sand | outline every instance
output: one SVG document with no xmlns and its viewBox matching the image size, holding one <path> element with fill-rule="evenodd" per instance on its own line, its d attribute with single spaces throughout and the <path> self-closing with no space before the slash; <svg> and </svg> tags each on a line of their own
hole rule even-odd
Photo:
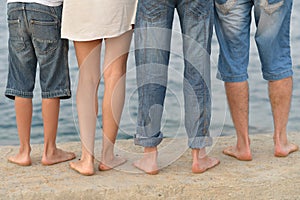
<svg viewBox="0 0 300 200">
<path fill-rule="evenodd" d="M 184 139 L 166 139 L 161 146 L 159 157 L 160 173 L 154 176 L 144 174 L 132 166 L 132 162 L 140 156 L 141 148 L 134 146 L 132 140 L 121 140 L 117 142 L 117 153 L 124 156 L 128 159 L 126 164 L 116 169 L 103 172 L 97 171 L 95 175 L 90 177 L 83 176 L 69 169 L 68 162 L 50 166 L 42 166 L 40 162 L 43 145 L 32 145 L 32 166 L 23 167 L 7 162 L 7 157 L 17 152 L 19 147 L 11 146 L 0 146 L 1 161 L 0 166 L 0 199 L 74 199 L 201 199 L 281 199 L 300 199 L 300 151 L 296 152 L 285 158 L 277 158 L 273 156 L 273 145 L 272 134 L 258 134 L 250 136 L 252 143 L 253 161 L 242 162 L 221 153 L 224 148 L 235 143 L 235 136 L 230 136 L 215 138 L 214 146 L 210 149 L 209 155 L 220 159 L 220 165 L 202 174 L 191 174 L 191 163 L 190 150 L 186 146 Z M 57 146 L 69 151 L 74 151 L 80 158 L 80 143 L 64 143 Z M 300 145 L 300 133 L 289 133 L 289 140 Z M 101 152 L 98 147 L 95 152 Z M 98 167 L 96 161 L 94 169 Z"/>
</svg>

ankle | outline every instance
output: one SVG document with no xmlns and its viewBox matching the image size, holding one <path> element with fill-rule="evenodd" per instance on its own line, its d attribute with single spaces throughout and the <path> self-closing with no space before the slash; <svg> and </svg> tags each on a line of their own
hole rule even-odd
<svg viewBox="0 0 300 200">
<path fill-rule="evenodd" d="M 47 155 L 53 155 L 57 149 L 56 144 L 54 143 L 47 143 L 47 141 L 44 145 L 44 154 Z"/>
<path fill-rule="evenodd" d="M 237 143 L 236 145 L 237 149 L 241 150 L 244 149 L 250 149 L 250 140 L 247 136 L 247 138 L 238 138 Z"/>
<path fill-rule="evenodd" d="M 192 156 L 193 162 L 197 162 L 198 160 L 199 153 L 200 149 L 192 149 Z"/>
<path fill-rule="evenodd" d="M 273 140 L 276 146 L 277 145 L 284 145 L 288 143 L 288 142 L 286 134 L 277 134 L 273 136 Z"/>
<path fill-rule="evenodd" d="M 144 156 L 143 154 L 144 159 L 154 161 L 152 160 L 156 161 L 157 160 L 158 152 L 156 147 L 145 147 L 144 150 Z"/>
<path fill-rule="evenodd" d="M 101 156 L 102 159 L 113 159 L 114 157 L 114 149 L 108 148 L 109 149 L 105 148 L 107 149 L 102 149 Z"/>
<path fill-rule="evenodd" d="M 86 152 L 82 152 L 81 159 L 79 160 L 89 162 L 94 162 L 94 158 L 93 154 L 88 153 Z"/>
<path fill-rule="evenodd" d="M 21 145 L 19 149 L 19 153 L 22 154 L 28 154 L 29 155 L 31 151 L 31 146 L 29 145 Z"/>
<path fill-rule="evenodd" d="M 145 147 L 144 149 L 144 153 L 157 153 L 157 147 Z"/>
</svg>

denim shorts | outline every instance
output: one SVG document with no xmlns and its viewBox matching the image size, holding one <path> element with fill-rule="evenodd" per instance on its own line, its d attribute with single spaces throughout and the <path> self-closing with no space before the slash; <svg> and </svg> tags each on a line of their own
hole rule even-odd
<svg viewBox="0 0 300 200">
<path fill-rule="evenodd" d="M 42 94 L 42 98 L 56 98 L 58 97 L 64 99 L 71 97 L 68 61 L 68 40 L 61 39 L 60 35 L 61 25 L 62 6 L 52 7 L 34 3 L 8 3 L 7 7 L 9 38 L 8 47 L 9 45 L 9 69 L 7 85 L 5 95 L 12 100 L 16 96 L 26 98 L 32 98 L 35 84 L 37 65 L 39 65 L 40 73 L 40 83 Z"/>
<path fill-rule="evenodd" d="M 247 69 L 249 62 L 250 30 L 251 20 L 251 13 L 253 7 L 254 9 L 254 19 L 257 27 L 255 35 L 255 39 L 258 50 L 261 63 L 262 73 L 265 80 L 271 81 L 280 80 L 293 75 L 290 47 L 290 23 L 292 4 L 292 0 L 215 0 L 215 26 L 220 48 L 220 52 L 218 64 L 218 71 L 217 78 L 227 82 L 239 82 L 246 81 L 248 77 Z"/>
</svg>

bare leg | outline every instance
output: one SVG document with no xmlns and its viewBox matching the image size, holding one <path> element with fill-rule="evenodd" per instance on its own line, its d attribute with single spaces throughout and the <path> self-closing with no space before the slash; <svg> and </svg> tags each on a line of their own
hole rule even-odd
<svg viewBox="0 0 300 200">
<path fill-rule="evenodd" d="M 56 139 L 58 123 L 60 100 L 59 98 L 54 98 L 50 99 L 43 99 L 42 102 L 42 112 L 44 127 L 44 151 L 41 163 L 42 162 L 43 165 L 50 165 L 70 160 L 76 158 L 75 154 L 70 152 L 66 152 L 56 147 Z"/>
<path fill-rule="evenodd" d="M 157 158 L 158 154 L 157 147 L 145 147 L 144 150 L 144 157 L 139 160 L 133 163 L 134 166 L 148 174 L 153 175 L 155 175 L 159 173 L 157 162 Z"/>
<path fill-rule="evenodd" d="M 27 166 L 31 165 L 30 150 L 31 152 L 30 141 L 30 134 L 32 118 L 32 99 L 23 98 L 19 97 L 15 97 L 15 103 L 16 119 L 19 138 L 20 142 L 20 146 L 19 153 L 14 156 L 8 158 L 9 161 L 16 164 L 23 166 Z"/>
<path fill-rule="evenodd" d="M 209 157 L 207 156 L 205 148 L 201 148 L 203 149 L 192 149 L 192 159 L 193 157 L 192 172 L 195 173 L 202 173 L 218 165 L 220 162 L 218 159 Z"/>
<path fill-rule="evenodd" d="M 102 40 L 94 40 L 96 41 L 82 42 L 74 42 L 78 64 L 80 68 L 79 76 L 79 80 L 77 90 L 77 106 L 79 122 L 80 133 L 82 148 L 82 153 L 80 161 L 70 162 L 70 167 L 76 171 L 84 175 L 94 175 L 94 148 L 97 114 L 97 110 L 98 106 L 97 101 L 97 89 L 99 84 L 100 78 L 100 56 L 101 46 Z"/>
<path fill-rule="evenodd" d="M 250 148 L 250 140 L 248 134 L 248 125 L 249 103 L 249 93 L 248 82 L 237 82 L 231 83 L 227 82 L 225 85 L 226 93 L 229 106 L 231 115 L 236 131 L 237 138 L 237 142 L 236 146 L 231 146 L 223 150 L 224 154 L 234 157 L 239 160 L 246 161 L 252 160 L 252 156 Z"/>
<path fill-rule="evenodd" d="M 103 137 L 102 148 L 101 161 L 99 165 L 99 170 L 108 170 L 113 168 L 122 164 L 127 161 L 125 159 L 114 155 L 114 146 L 116 139 L 117 134 L 120 120 L 123 108 L 125 96 L 125 83 L 126 79 L 125 75 L 126 71 L 126 66 L 129 48 L 130 43 L 132 35 L 132 30 L 120 36 L 115 38 L 105 39 L 106 47 L 104 65 L 104 82 L 105 86 L 104 93 L 102 108 L 103 124 Z"/>
<path fill-rule="evenodd" d="M 276 81 L 269 81 L 269 96 L 271 104 L 273 114 L 274 126 L 275 129 L 274 134 L 274 140 L 275 148 L 274 155 L 280 157 L 284 157 L 289 155 L 289 154 L 298 150 L 298 146 L 294 144 L 288 142 L 286 130 L 290 108 L 292 92 L 292 78 L 291 77 Z"/>
</svg>

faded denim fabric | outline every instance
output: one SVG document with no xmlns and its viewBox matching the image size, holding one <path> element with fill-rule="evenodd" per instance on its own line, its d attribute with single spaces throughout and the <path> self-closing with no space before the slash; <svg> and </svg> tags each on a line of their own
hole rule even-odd
<svg viewBox="0 0 300 200">
<path fill-rule="evenodd" d="M 290 22 L 292 6 L 292 0 L 215 0 L 215 24 L 216 32 L 220 46 L 220 52 L 218 66 L 218 72 L 217 77 L 226 82 L 239 82 L 246 81 L 248 77 L 247 69 L 249 62 L 250 32 L 251 18 L 251 11 L 254 7 L 254 18 L 257 29 L 255 34 L 255 38 L 261 62 L 263 78 L 267 80 L 280 80 L 293 75 L 290 47 Z"/>
<path fill-rule="evenodd" d="M 184 86 L 185 116 L 185 126 L 188 137 L 188 146 L 191 148 L 202 148 L 212 145 L 212 139 L 209 134 L 209 130 L 211 115 L 210 71 L 210 64 L 211 42 L 213 22 L 213 0 L 140 0 L 138 4 L 135 28 L 135 55 L 137 70 L 137 79 L 139 103 L 137 121 L 137 131 L 135 135 L 135 144 L 147 147 L 157 146 L 162 141 L 163 135 L 161 131 L 161 122 L 165 97 L 167 88 L 168 69 L 170 54 L 170 47 L 172 32 L 172 26 L 175 8 L 177 10 L 180 20 L 183 43 L 184 69 L 183 82 Z"/>
<path fill-rule="evenodd" d="M 68 61 L 68 41 L 60 38 L 62 6 L 55 7 L 51 7 L 33 3 L 8 3 L 7 8 L 9 35 L 9 70 L 7 86 L 5 95 L 13 100 L 15 96 L 26 98 L 33 98 L 33 93 L 38 62 L 40 69 L 40 82 L 42 93 L 42 98 L 53 98 L 57 97 L 62 98 L 71 98 L 70 83 Z"/>
</svg>

